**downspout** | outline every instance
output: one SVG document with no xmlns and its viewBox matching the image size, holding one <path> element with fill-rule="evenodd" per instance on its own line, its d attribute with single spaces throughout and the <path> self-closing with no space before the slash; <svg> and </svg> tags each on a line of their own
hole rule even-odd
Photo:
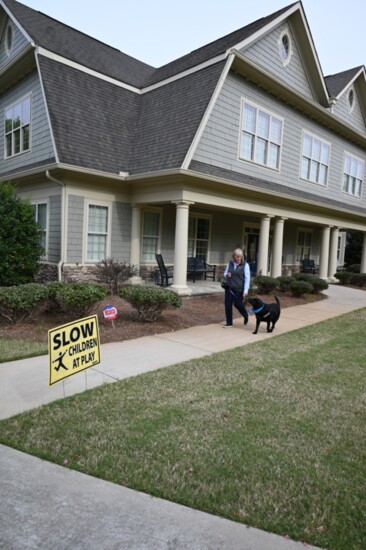
<svg viewBox="0 0 366 550">
<path fill-rule="evenodd" d="M 65 255 L 66 237 L 66 183 L 62 182 L 51 176 L 48 169 L 45 174 L 46 178 L 60 186 L 61 186 L 61 224 L 60 247 L 60 259 L 57 265 L 58 282 L 62 282 L 62 267 L 65 262 L 66 254 Z"/>
</svg>

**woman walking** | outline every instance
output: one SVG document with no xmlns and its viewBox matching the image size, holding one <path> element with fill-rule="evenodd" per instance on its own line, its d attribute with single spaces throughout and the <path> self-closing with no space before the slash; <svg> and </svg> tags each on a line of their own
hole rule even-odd
<svg viewBox="0 0 366 550">
<path fill-rule="evenodd" d="M 232 260 L 229 261 L 226 267 L 224 274 L 227 285 L 225 289 L 225 304 L 226 324 L 222 326 L 225 328 L 229 328 L 233 326 L 233 316 L 232 307 L 234 306 L 244 318 L 244 326 L 248 323 L 249 316 L 247 311 L 243 304 L 243 301 L 248 294 L 250 282 L 250 270 L 248 265 L 244 260 L 244 255 L 242 249 L 238 248 L 234 250 Z"/>
</svg>

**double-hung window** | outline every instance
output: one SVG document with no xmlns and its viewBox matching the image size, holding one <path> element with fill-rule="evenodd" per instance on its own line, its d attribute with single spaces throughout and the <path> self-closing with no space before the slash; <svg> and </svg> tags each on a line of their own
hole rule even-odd
<svg viewBox="0 0 366 550">
<path fill-rule="evenodd" d="M 160 232 L 160 211 L 156 210 L 146 210 L 143 214 L 142 244 L 142 255 L 141 260 L 144 262 L 150 262 L 155 261 L 155 254 L 159 252 Z"/>
<path fill-rule="evenodd" d="M 312 230 L 299 230 L 297 236 L 296 259 L 297 262 L 300 262 L 305 259 L 309 259 L 311 254 L 312 238 Z"/>
<path fill-rule="evenodd" d="M 283 120 L 264 110 L 251 103 L 243 102 L 242 119 L 242 125 L 240 149 L 240 158 L 260 164 L 270 168 L 278 170 L 280 165 L 280 159 L 282 142 L 283 124 Z"/>
<path fill-rule="evenodd" d="M 316 137 L 304 132 L 303 137 L 302 159 L 301 168 L 301 178 L 311 182 L 320 184 L 325 186 L 327 183 L 330 158 L 330 145 L 322 140 Z"/>
<path fill-rule="evenodd" d="M 343 188 L 344 192 L 357 197 L 361 197 L 362 183 L 364 177 L 365 165 L 364 161 L 359 159 L 348 153 L 345 153 L 344 160 Z"/>
<path fill-rule="evenodd" d="M 87 236 L 87 261 L 97 262 L 108 257 L 108 239 L 109 217 L 109 208 L 105 206 L 89 204 L 88 209 Z"/>
<path fill-rule="evenodd" d="M 31 96 L 29 95 L 17 103 L 5 109 L 5 158 L 9 158 L 30 150 L 30 122 L 31 100 Z"/>
<path fill-rule="evenodd" d="M 210 227 L 210 217 L 201 215 L 191 215 L 189 219 L 188 240 L 188 256 L 197 257 L 203 256 L 207 258 L 209 249 Z"/>
<path fill-rule="evenodd" d="M 39 227 L 40 243 L 44 250 L 44 257 L 46 256 L 47 246 L 47 203 L 36 203 L 31 205 L 33 209 L 34 213 L 35 221 L 38 223 Z"/>
</svg>

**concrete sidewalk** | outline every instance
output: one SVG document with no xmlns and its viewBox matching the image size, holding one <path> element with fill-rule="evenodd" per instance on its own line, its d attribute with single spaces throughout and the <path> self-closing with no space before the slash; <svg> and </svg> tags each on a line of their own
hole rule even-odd
<svg viewBox="0 0 366 550">
<path fill-rule="evenodd" d="M 0 548 L 14 549 L 47 548 L 51 549 L 82 548 L 151 549 L 298 550 L 305 545 L 270 534 L 121 487 L 46 462 L 0 445 L 0 465 L 1 487 L 0 512 L 2 519 L 0 530 Z M 289 332 L 366 306 L 366 292 L 332 285 L 326 292 L 328 299 L 308 305 L 283 309 L 274 334 L 267 334 L 262 324 L 258 335 L 253 335 L 254 317 L 245 328 L 240 318 L 234 321 L 234 329 L 223 330 L 221 324 L 209 325 L 117 343 L 103 345 L 101 351 L 101 364 L 51 387 L 48 386 L 48 356 L 0 364 L 0 418 L 6 418 L 57 399 L 100 385 L 185 361 Z"/>
</svg>

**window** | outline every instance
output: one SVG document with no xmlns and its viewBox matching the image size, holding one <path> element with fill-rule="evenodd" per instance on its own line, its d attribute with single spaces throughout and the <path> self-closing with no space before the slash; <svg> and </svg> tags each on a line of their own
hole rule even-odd
<svg viewBox="0 0 366 550">
<path fill-rule="evenodd" d="M 316 137 L 309 135 L 311 134 L 304 133 L 303 138 L 302 160 L 301 167 L 301 178 L 305 180 L 323 185 L 327 184 L 328 173 L 330 158 L 330 145 Z"/>
<path fill-rule="evenodd" d="M 108 236 L 109 210 L 107 206 L 92 205 L 90 204 L 88 208 L 88 217 L 87 250 L 87 261 L 92 261 L 96 262 L 108 257 Z"/>
<path fill-rule="evenodd" d="M 142 247 L 142 262 L 148 262 L 155 261 L 155 253 L 158 253 L 159 249 L 160 231 L 160 211 L 145 211 L 143 215 Z"/>
<path fill-rule="evenodd" d="M 31 101 L 29 95 L 21 101 L 6 109 L 5 112 L 5 158 L 9 158 L 29 150 L 30 148 L 30 105 Z"/>
<path fill-rule="evenodd" d="M 354 106 L 354 101 L 355 97 L 354 96 L 354 91 L 352 87 L 349 91 L 348 95 L 348 99 L 350 112 L 351 112 Z"/>
<path fill-rule="evenodd" d="M 365 164 L 363 160 L 358 159 L 351 154 L 345 153 L 344 162 L 343 189 L 345 193 L 359 197 L 361 196 L 362 183 L 364 175 Z"/>
<path fill-rule="evenodd" d="M 11 23 L 9 22 L 6 29 L 5 40 L 5 46 L 7 55 L 9 55 L 11 52 L 13 45 L 13 28 Z"/>
<path fill-rule="evenodd" d="M 309 259 L 311 254 L 312 235 L 312 231 L 308 230 L 298 230 L 297 240 L 296 257 L 296 262 L 300 262 L 304 259 Z"/>
<path fill-rule="evenodd" d="M 282 138 L 283 121 L 268 113 L 249 103 L 243 103 L 242 130 L 240 149 L 240 157 L 245 160 L 251 161 L 274 169 L 279 169 Z"/>
<path fill-rule="evenodd" d="M 35 219 L 39 226 L 40 236 L 40 243 L 44 250 L 44 255 L 46 255 L 47 247 L 47 203 L 37 203 L 31 205 L 34 211 Z"/>
<path fill-rule="evenodd" d="M 208 256 L 209 245 L 210 227 L 210 219 L 211 218 L 197 215 L 193 215 L 189 218 L 188 241 L 188 256 L 198 257 L 203 256 L 207 258 Z"/>
</svg>

